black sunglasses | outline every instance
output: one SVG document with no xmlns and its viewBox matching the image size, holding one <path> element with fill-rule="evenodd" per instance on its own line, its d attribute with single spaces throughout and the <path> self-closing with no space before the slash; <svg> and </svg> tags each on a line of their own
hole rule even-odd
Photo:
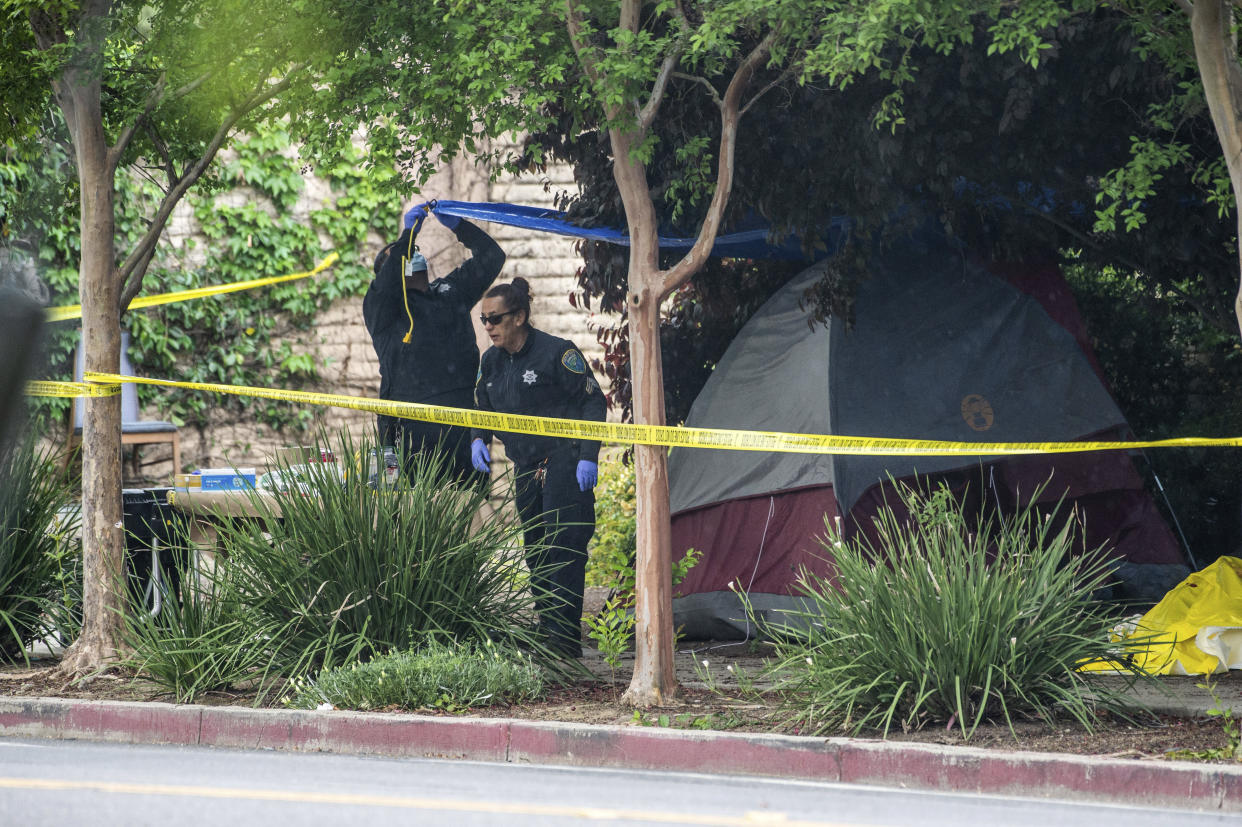
<svg viewBox="0 0 1242 827">
<path fill-rule="evenodd" d="M 516 312 L 516 310 L 504 311 L 506 312 L 487 315 L 480 315 L 479 318 L 483 325 L 488 326 L 488 325 L 493 326 L 498 324 L 505 317 Z"/>
</svg>

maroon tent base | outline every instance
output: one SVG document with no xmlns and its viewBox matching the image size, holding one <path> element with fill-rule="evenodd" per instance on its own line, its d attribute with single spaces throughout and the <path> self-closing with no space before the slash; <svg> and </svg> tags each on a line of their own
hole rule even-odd
<svg viewBox="0 0 1242 827">
<path fill-rule="evenodd" d="M 824 485 L 738 499 L 681 512 L 672 519 L 673 554 L 676 560 L 690 547 L 708 553 L 709 564 L 695 566 L 675 590 L 674 623 L 687 639 L 730 639 L 752 637 L 755 632 L 738 597 L 739 590 L 762 621 L 781 623 L 781 613 L 801 608 L 799 580 L 806 573 L 833 583 L 836 572 L 825 538 L 825 520 L 834 521 L 840 517 L 832 486 Z M 1114 598 L 1137 603 L 1154 603 L 1189 573 L 1181 549 L 1142 483 L 1128 456 L 1120 451 L 1059 455 L 1055 459 L 1057 487 L 1048 483 L 1049 457 L 1015 457 L 981 468 L 936 474 L 922 479 L 920 485 L 943 483 L 960 493 L 969 509 L 1009 514 L 1045 482 L 1037 507 L 1056 514 L 1062 520 L 1075 513 L 1080 521 L 1079 550 L 1107 545 L 1116 556 Z M 862 496 L 843 525 L 848 536 L 871 525 L 872 519 L 886 503 L 901 510 L 901 502 L 888 483 L 872 487 Z M 1066 499 L 1057 505 L 1063 491 Z"/>
</svg>

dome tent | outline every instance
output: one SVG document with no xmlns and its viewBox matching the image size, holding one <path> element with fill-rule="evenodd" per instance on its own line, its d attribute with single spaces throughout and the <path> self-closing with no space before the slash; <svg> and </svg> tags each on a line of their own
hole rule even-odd
<svg viewBox="0 0 1242 827">
<path fill-rule="evenodd" d="M 802 272 L 770 299 L 739 332 L 692 406 L 687 426 L 989 443 L 1125 439 L 1130 433 L 1124 418 L 1102 381 L 1069 289 L 1054 264 L 982 265 L 941 234 L 925 230 L 873 257 L 870 276 L 859 288 L 852 328 L 836 319 L 816 325 L 801 300 L 805 290 L 823 276 L 823 261 Z M 1003 513 L 1024 502 L 1046 481 L 1040 503 L 1049 507 L 1063 496 L 1084 520 L 1083 542 L 1090 548 L 1106 542 L 1116 550 L 1118 597 L 1154 602 L 1189 573 L 1180 549 L 1125 451 L 1013 456 L 845 456 L 675 448 L 669 462 L 674 559 L 693 546 L 704 554 L 676 591 L 673 623 L 690 639 L 726 639 L 751 632 L 730 582 L 746 593 L 752 606 L 764 616 L 797 605 L 794 583 L 802 567 L 831 578 L 832 557 L 820 542 L 826 519 L 842 518 L 847 534 L 865 527 L 885 501 L 894 502 L 889 481 L 943 481 Z"/>
</svg>

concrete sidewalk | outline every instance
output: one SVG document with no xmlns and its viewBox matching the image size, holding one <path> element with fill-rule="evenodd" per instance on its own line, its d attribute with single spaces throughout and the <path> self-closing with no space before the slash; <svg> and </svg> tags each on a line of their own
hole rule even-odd
<svg viewBox="0 0 1242 827">
<path fill-rule="evenodd" d="M 1127 760 L 864 740 L 572 724 L 507 719 L 240 708 L 143 702 L 80 701 L 49 698 L 0 697 L 0 736 L 329 752 L 333 753 L 768 776 L 924 790 L 1076 800 L 1173 809 L 1242 813 L 1242 765 L 1220 765 L 1173 761 Z"/>
</svg>

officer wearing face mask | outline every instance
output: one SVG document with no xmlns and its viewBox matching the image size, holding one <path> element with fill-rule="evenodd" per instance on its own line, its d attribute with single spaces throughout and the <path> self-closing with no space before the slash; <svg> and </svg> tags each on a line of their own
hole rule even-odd
<svg viewBox="0 0 1242 827">
<path fill-rule="evenodd" d="M 515 502 L 523 524 L 526 558 L 541 632 L 549 648 L 568 658 L 582 657 L 580 630 L 588 543 L 595 530 L 594 499 L 599 443 L 592 440 L 501 432 L 507 455 L 515 464 Z M 484 296 L 481 319 L 493 345 L 483 356 L 475 391 L 478 410 L 581 420 L 604 421 L 607 401 L 580 351 L 572 343 L 534 328 L 530 323 L 530 290 L 525 278 L 491 288 Z M 475 468 L 483 472 L 490 470 L 490 432 L 476 429 L 471 449 Z"/>
<path fill-rule="evenodd" d="M 363 314 L 381 369 L 380 398 L 464 408 L 473 408 L 473 385 L 480 359 L 469 313 L 501 271 L 506 255 L 492 238 L 474 224 L 456 217 L 436 213 L 436 217 L 470 250 L 471 258 L 442 278 L 432 280 L 426 259 L 420 254 L 414 242 L 425 216 L 432 211 L 435 202 L 424 202 L 405 213 L 401 237 L 381 250 L 374 263 L 375 277 L 364 299 Z M 466 429 L 417 420 L 378 415 L 377 422 L 381 444 L 399 446 L 409 463 L 418 453 L 438 449 L 445 453 L 458 480 L 485 482 L 487 477 L 474 470 L 470 458 L 469 433 Z"/>
</svg>

